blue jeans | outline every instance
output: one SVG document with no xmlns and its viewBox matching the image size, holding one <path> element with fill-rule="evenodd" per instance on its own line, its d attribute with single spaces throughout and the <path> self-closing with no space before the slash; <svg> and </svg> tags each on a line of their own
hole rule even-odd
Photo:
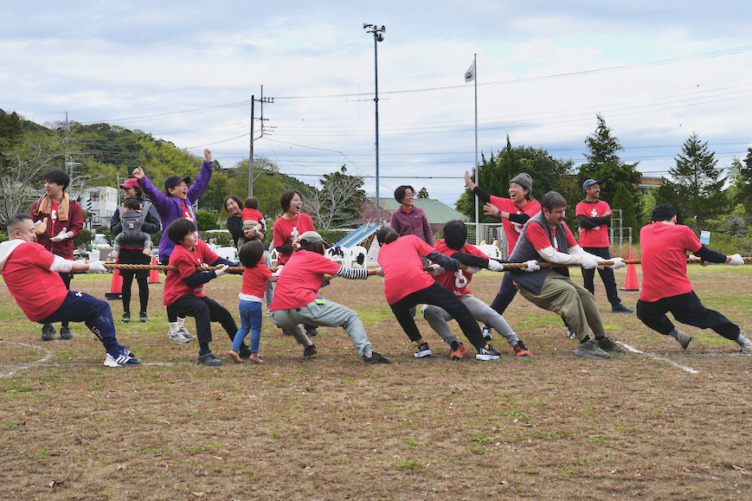
<svg viewBox="0 0 752 501">
<path fill-rule="evenodd" d="M 251 340 L 250 349 L 251 353 L 258 353 L 259 349 L 261 329 L 263 316 L 262 313 L 262 306 L 260 302 L 239 300 L 239 309 L 241 325 L 234 338 L 232 345 L 232 350 L 238 352 L 242 345 L 243 341 L 250 331 L 251 333 Z"/>
<path fill-rule="evenodd" d="M 114 323 L 111 309 L 108 303 L 83 292 L 69 291 L 60 307 L 48 317 L 38 322 L 42 324 L 49 324 L 63 321 L 63 325 L 68 325 L 68 322 L 83 322 L 96 336 L 102 343 L 108 353 L 117 358 L 120 354 L 120 346 L 116 338 Z"/>
</svg>

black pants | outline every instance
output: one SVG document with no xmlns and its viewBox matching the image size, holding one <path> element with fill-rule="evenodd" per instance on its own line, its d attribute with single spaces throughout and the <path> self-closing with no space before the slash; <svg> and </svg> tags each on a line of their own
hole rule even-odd
<svg viewBox="0 0 752 501">
<path fill-rule="evenodd" d="M 459 324 L 464 334 L 473 346 L 479 349 L 486 345 L 477 322 L 467 307 L 447 289 L 435 283 L 428 287 L 410 294 L 390 305 L 397 320 L 411 341 L 417 341 L 422 337 L 409 310 L 420 304 L 427 304 L 437 306 L 447 311 Z"/>
<path fill-rule="evenodd" d="M 183 295 L 170 305 L 167 308 L 168 315 L 172 314 L 176 317 L 183 317 L 190 316 L 195 318 L 197 336 L 199 343 L 208 343 L 212 341 L 211 322 L 217 322 L 221 324 L 232 342 L 238 330 L 237 325 L 231 313 L 225 308 L 215 301 L 207 297 L 199 297 L 191 295 Z"/>
<path fill-rule="evenodd" d="M 130 312 L 131 289 L 133 280 L 135 276 L 139 289 L 140 312 L 146 312 L 148 306 L 149 294 L 148 281 L 150 270 L 121 270 L 120 273 L 123 279 L 122 290 L 122 300 L 124 312 Z M 150 261 L 149 257 L 143 254 L 143 249 L 138 249 L 122 248 L 118 257 L 118 263 L 123 264 L 128 264 L 149 265 Z"/>
<path fill-rule="evenodd" d="M 168 307 L 167 310 L 168 322 L 171 323 L 177 322 L 178 314 L 172 312 L 171 308 Z M 170 255 L 159 255 L 159 264 L 162 266 L 169 266 L 169 261 Z M 165 276 L 166 276 L 168 272 L 164 270 Z M 182 319 L 186 315 L 180 315 Z"/>
<path fill-rule="evenodd" d="M 710 328 L 726 339 L 736 341 L 740 332 L 740 328 L 718 312 L 704 307 L 696 294 L 692 290 L 691 292 L 661 299 L 655 302 L 637 301 L 637 317 L 647 326 L 663 335 L 668 335 L 675 327 L 665 314 L 670 311 L 678 322 L 704 329 Z"/>
<path fill-rule="evenodd" d="M 607 298 L 612 307 L 619 305 L 621 301 L 617 293 L 617 288 L 613 269 L 606 267 L 597 270 L 604 284 L 606 290 Z M 594 281 L 595 269 L 583 269 L 582 270 L 584 284 L 584 288 L 594 295 Z M 606 247 L 583 247 L 584 251 L 595 255 L 607 260 L 611 260 L 610 248 Z"/>
</svg>

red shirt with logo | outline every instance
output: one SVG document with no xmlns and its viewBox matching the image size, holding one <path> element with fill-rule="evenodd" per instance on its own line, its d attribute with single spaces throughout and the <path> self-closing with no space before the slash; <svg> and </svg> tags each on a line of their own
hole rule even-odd
<svg viewBox="0 0 752 501">
<path fill-rule="evenodd" d="M 644 226 L 640 231 L 641 264 L 643 279 L 640 300 L 649 302 L 653 302 L 663 298 L 684 294 L 692 291 L 692 286 L 686 274 L 687 266 L 687 251 L 694 253 L 700 249 L 702 244 L 691 229 L 684 225 L 674 225 L 658 222 Z"/>
<path fill-rule="evenodd" d="M 317 298 L 325 274 L 336 275 L 342 267 L 333 261 L 315 252 L 304 250 L 295 251 L 278 276 L 273 301 L 269 308 L 272 311 L 291 309 L 306 306 Z"/>
<path fill-rule="evenodd" d="M 491 203 L 501 211 L 511 214 L 527 214 L 530 218 L 537 214 L 541 209 L 540 202 L 529 200 L 524 206 L 520 207 L 514 203 L 511 199 L 491 195 L 490 198 Z M 502 223 L 509 247 L 508 254 L 511 254 L 522 232 L 523 224 L 513 222 L 508 219 L 502 219 Z"/>
<path fill-rule="evenodd" d="M 559 251 L 559 247 L 553 228 L 552 231 L 554 238 L 553 245 L 549 238 L 549 237 L 544 228 L 537 224 L 529 224 L 526 233 L 527 240 L 533 245 L 536 250 L 544 249 L 553 246 L 556 251 Z M 565 223 L 560 223 L 564 226 L 566 233 L 567 247 L 570 249 L 578 245 L 571 231 Z"/>
<path fill-rule="evenodd" d="M 384 292 L 388 303 L 393 304 L 411 293 L 421 290 L 433 285 L 434 279 L 429 273 L 423 270 L 423 263 L 421 259 L 436 250 L 414 234 L 400 237 L 394 241 L 381 247 L 378 256 L 378 262 L 384 273 Z"/>
<path fill-rule="evenodd" d="M 582 247 L 610 247 L 609 238 L 609 227 L 606 225 L 600 225 L 593 228 L 579 228 L 579 245 Z M 607 214 L 611 214 L 611 210 L 609 204 L 601 200 L 595 202 L 581 201 L 576 205 L 576 216 L 583 215 L 587 217 L 601 217 Z"/>
<path fill-rule="evenodd" d="M 272 247 L 277 247 L 287 245 L 293 245 L 297 243 L 300 236 L 307 231 L 315 231 L 313 222 L 310 216 L 304 213 L 300 213 L 290 220 L 283 217 L 278 218 L 274 224 L 273 229 L 273 238 Z M 286 252 L 278 254 L 278 264 L 286 264 L 293 252 Z"/>
<path fill-rule="evenodd" d="M 196 266 L 205 266 L 215 262 L 219 259 L 219 256 L 212 251 L 202 240 L 198 240 L 197 244 L 191 249 L 179 244 L 175 246 L 169 261 L 169 266 L 176 266 L 178 269 L 174 271 L 168 271 L 167 276 L 165 281 L 163 303 L 165 305 L 173 304 L 178 298 L 184 295 L 193 295 L 199 297 L 204 297 L 207 295 L 203 293 L 203 284 L 193 287 L 186 284 L 184 279 L 196 273 Z"/>
<path fill-rule="evenodd" d="M 244 268 L 242 285 L 241 289 L 241 293 L 251 295 L 259 298 L 263 297 L 266 290 L 267 282 L 272 276 L 272 273 L 264 263 L 258 263 L 257 265 L 251 268 Z"/>
<path fill-rule="evenodd" d="M 459 297 L 472 293 L 467 287 L 472 279 L 473 275 L 462 270 L 446 270 L 441 274 L 433 278 L 435 281 L 447 289 L 455 295 Z M 436 242 L 435 250 L 449 257 L 456 252 L 460 252 L 473 255 L 484 258 L 488 258 L 488 256 L 473 245 L 466 243 L 460 251 L 457 251 L 448 247 L 443 239 Z"/>
</svg>

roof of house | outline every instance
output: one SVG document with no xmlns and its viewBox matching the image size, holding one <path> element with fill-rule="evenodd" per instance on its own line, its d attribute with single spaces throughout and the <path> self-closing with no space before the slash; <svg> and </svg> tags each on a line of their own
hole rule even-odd
<svg viewBox="0 0 752 501">
<path fill-rule="evenodd" d="M 414 198 L 413 204 L 424 211 L 428 220 L 429 224 L 443 224 L 452 220 L 470 221 L 468 217 L 438 200 L 421 198 Z M 380 197 L 380 207 L 385 210 L 392 212 L 400 208 L 400 204 L 393 198 L 384 198 Z M 368 200 L 375 205 L 375 197 L 368 197 Z"/>
</svg>

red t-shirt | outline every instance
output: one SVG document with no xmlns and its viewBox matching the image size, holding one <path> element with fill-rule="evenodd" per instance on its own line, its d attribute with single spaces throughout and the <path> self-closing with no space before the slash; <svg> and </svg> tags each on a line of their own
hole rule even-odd
<svg viewBox="0 0 752 501">
<path fill-rule="evenodd" d="M 559 245 L 556 240 L 555 231 L 552 227 L 552 232 L 554 235 L 554 240 L 553 245 L 544 229 L 540 224 L 533 223 L 528 226 L 526 233 L 527 240 L 533 245 L 536 250 L 540 250 L 552 246 L 559 252 Z M 566 225 L 567 224 L 563 223 L 566 233 L 567 247 L 571 248 L 578 245 L 572 233 Z"/>
<path fill-rule="evenodd" d="M 490 198 L 491 203 L 500 210 L 512 214 L 527 214 L 530 218 L 537 214 L 541 209 L 539 202 L 530 200 L 522 207 L 517 206 L 511 199 L 492 196 Z M 522 232 L 523 224 L 515 223 L 507 219 L 502 219 L 503 228 L 509 245 L 508 253 L 511 254 Z"/>
<path fill-rule="evenodd" d="M 168 305 L 172 304 L 180 297 L 184 295 L 193 295 L 199 297 L 204 297 L 207 295 L 203 293 L 203 284 L 193 287 L 188 286 L 184 281 L 184 279 L 196 273 L 196 267 L 210 265 L 218 260 L 219 256 L 212 251 L 202 240 L 198 240 L 198 244 L 190 250 L 182 245 L 176 245 L 170 257 L 169 266 L 177 266 L 177 271 L 167 271 L 164 289 L 163 304 Z"/>
<path fill-rule="evenodd" d="M 259 298 L 263 297 L 267 286 L 267 282 L 272 275 L 272 273 L 264 263 L 258 263 L 257 265 L 251 268 L 244 268 L 241 293 L 255 296 Z"/>
<path fill-rule="evenodd" d="M 306 213 L 300 213 L 292 219 L 287 219 L 283 217 L 278 218 L 274 224 L 273 229 L 273 238 L 272 247 L 277 247 L 287 245 L 292 245 L 298 242 L 300 235 L 308 231 L 315 231 L 312 219 Z M 293 252 L 287 252 L 278 254 L 278 264 L 286 264 Z"/>
<path fill-rule="evenodd" d="M 433 278 L 435 281 L 450 291 L 456 296 L 460 297 L 472 293 L 467 287 L 472 279 L 473 275 L 462 270 L 446 270 L 441 274 Z M 459 252 L 473 255 L 484 258 L 489 257 L 472 244 L 466 244 Z M 457 251 L 448 247 L 443 239 L 436 242 L 435 250 L 449 257 Z"/>
<path fill-rule="evenodd" d="M 191 213 L 188 208 L 187 204 L 183 200 L 182 202 L 182 206 L 183 218 L 192 222 L 194 222 L 194 219 Z"/>
<path fill-rule="evenodd" d="M 258 222 L 263 221 L 263 216 L 261 212 L 256 209 L 244 208 L 242 211 L 242 221 L 254 220 Z"/>
<path fill-rule="evenodd" d="M 640 232 L 641 264 L 643 275 L 643 282 L 640 297 L 642 301 L 653 302 L 663 298 L 684 294 L 692 291 L 692 286 L 686 274 L 687 266 L 686 251 L 695 252 L 701 248 L 702 244 L 689 227 L 682 225 L 674 225 L 657 222 L 643 227 Z"/>
<path fill-rule="evenodd" d="M 317 253 L 304 250 L 300 250 L 293 253 L 288 262 L 278 276 L 273 302 L 268 308 L 273 311 L 299 308 L 307 305 L 317 298 L 325 274 L 336 275 L 342 267 L 333 261 Z"/>
<path fill-rule="evenodd" d="M 579 245 L 582 247 L 610 247 L 609 238 L 609 227 L 606 225 L 600 225 L 593 228 L 579 228 Z M 587 217 L 600 217 L 612 213 L 609 204 L 601 200 L 599 200 L 594 203 L 583 201 L 578 203 L 576 207 L 576 216 L 583 215 Z"/>
<path fill-rule="evenodd" d="M 1 273 L 10 293 L 29 320 L 38 322 L 48 317 L 61 306 L 68 292 L 59 274 L 50 270 L 55 256 L 41 245 L 33 242 L 24 242 L 14 249 L 6 261 Z"/>
<path fill-rule="evenodd" d="M 418 237 L 413 235 L 405 235 L 392 242 L 381 247 L 378 256 L 378 262 L 384 273 L 384 292 L 388 303 L 393 304 L 411 293 L 421 290 L 433 285 L 435 279 L 427 272 L 423 271 L 423 264 L 421 258 L 426 256 L 435 250 L 435 249 Z"/>
</svg>

